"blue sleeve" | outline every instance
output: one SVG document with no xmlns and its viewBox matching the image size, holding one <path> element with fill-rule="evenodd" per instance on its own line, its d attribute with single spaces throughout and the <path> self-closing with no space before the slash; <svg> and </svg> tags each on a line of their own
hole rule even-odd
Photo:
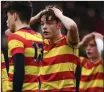
<svg viewBox="0 0 104 92">
<path fill-rule="evenodd" d="M 22 92 L 22 88 L 24 79 L 24 73 L 25 75 L 24 70 L 24 55 L 20 53 L 19 53 L 17 54 L 16 54 L 12 57 L 14 62 L 14 70 L 13 83 L 13 92 Z"/>
</svg>

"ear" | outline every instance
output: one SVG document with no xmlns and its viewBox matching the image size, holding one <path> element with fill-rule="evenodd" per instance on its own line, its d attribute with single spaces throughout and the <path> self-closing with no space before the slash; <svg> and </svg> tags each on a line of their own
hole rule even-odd
<svg viewBox="0 0 104 92">
<path fill-rule="evenodd" d="M 17 20 L 18 16 L 17 13 L 13 13 L 13 16 L 14 20 Z"/>
<path fill-rule="evenodd" d="M 62 23 L 59 23 L 58 26 L 59 29 L 63 28 L 62 27 Z"/>
</svg>

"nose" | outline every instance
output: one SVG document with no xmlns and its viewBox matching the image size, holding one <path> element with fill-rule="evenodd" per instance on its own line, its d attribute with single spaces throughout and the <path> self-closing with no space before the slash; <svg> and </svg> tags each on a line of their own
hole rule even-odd
<svg viewBox="0 0 104 92">
<path fill-rule="evenodd" d="M 43 26 L 43 30 L 46 30 L 47 28 L 47 24 L 44 24 Z"/>
<path fill-rule="evenodd" d="M 88 45 L 87 47 L 86 47 L 87 52 L 88 51 L 92 48 Z"/>
</svg>

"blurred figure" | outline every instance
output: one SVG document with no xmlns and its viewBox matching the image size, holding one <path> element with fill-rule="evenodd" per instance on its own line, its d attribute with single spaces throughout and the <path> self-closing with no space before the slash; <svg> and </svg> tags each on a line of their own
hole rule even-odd
<svg viewBox="0 0 104 92">
<path fill-rule="evenodd" d="M 104 69 L 103 71 L 104 67 L 103 60 L 101 58 L 100 54 L 98 50 L 96 41 L 94 41 L 98 38 L 102 40 L 103 40 L 103 35 L 102 35 L 98 33 L 92 32 L 94 33 L 91 33 L 85 36 L 84 37 L 80 43 L 79 42 L 79 46 L 85 46 L 85 50 L 88 58 L 81 57 L 81 77 L 80 81 L 79 92 L 104 92 Z"/>
<path fill-rule="evenodd" d="M 2 39 L 2 44 L 4 49 L 8 49 L 8 40 L 7 42 L 8 37 L 12 32 L 11 33 L 10 29 L 7 29 L 5 32 L 5 36 L 4 34 L 2 38 L 1 41 Z"/>
<path fill-rule="evenodd" d="M 1 51 L 1 82 L 2 88 L 2 92 L 7 92 L 8 88 L 8 76 L 5 62 L 4 57 L 3 51 Z"/>
<path fill-rule="evenodd" d="M 8 46 L 7 45 L 7 41 L 6 37 L 4 38 L 2 38 L 2 42 L 1 45 L 2 43 L 1 47 L 2 45 L 1 54 L 1 82 L 2 88 L 2 92 L 7 92 L 9 86 L 8 81 L 8 74 L 7 70 L 8 70 L 6 66 L 8 66 L 6 64 L 8 63 L 6 62 L 5 61 L 3 52 L 4 50 L 2 49 L 6 49 Z M 6 30 L 5 32 L 5 36 L 7 36 L 7 37 L 11 34 L 10 30 Z M 6 58 L 7 58 L 7 57 L 6 56 Z"/>
</svg>

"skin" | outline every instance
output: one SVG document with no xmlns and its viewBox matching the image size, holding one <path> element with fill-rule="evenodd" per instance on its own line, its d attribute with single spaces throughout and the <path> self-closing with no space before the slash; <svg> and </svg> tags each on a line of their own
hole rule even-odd
<svg viewBox="0 0 104 92">
<path fill-rule="evenodd" d="M 59 27 L 60 23 L 56 23 L 58 22 L 54 20 L 49 20 L 47 21 L 45 16 L 44 14 L 41 18 L 41 27 L 43 34 L 43 35 L 45 39 L 49 39 L 51 43 L 56 41 L 57 40 L 62 37 L 60 30 L 60 25 Z"/>
<path fill-rule="evenodd" d="M 15 18 L 14 17 L 15 15 L 8 12 L 7 15 L 8 19 L 7 20 L 7 26 L 10 30 L 12 32 L 16 31 L 15 30 Z"/>
<path fill-rule="evenodd" d="M 14 74 L 15 75 L 13 79 L 13 91 L 17 92 L 16 91 L 18 88 L 18 92 L 20 92 L 20 90 L 23 90 L 21 88 L 23 84 L 24 83 L 20 80 L 23 80 L 24 74 L 24 55 L 20 53 L 18 53 L 12 56 L 14 63 L 14 70 L 16 69 L 16 71 L 14 71 Z M 26 23 L 28 22 L 24 22 L 20 20 L 19 15 L 15 12 L 12 13 L 8 12 L 7 15 L 8 19 L 7 17 L 7 25 L 10 31 L 13 33 L 17 31 L 22 28 L 27 27 L 31 26 L 30 25 Z M 16 58 L 20 59 L 21 57 L 21 60 L 18 60 L 19 61 L 21 61 L 19 63 L 17 62 L 17 59 L 14 59 Z M 20 77 L 21 78 L 17 79 L 18 75 Z M 20 63 L 22 60 L 21 66 L 19 66 L 20 64 Z M 14 85 L 20 85 L 18 87 Z M 18 66 L 20 67 L 18 68 L 16 67 Z M 19 73 L 22 75 L 17 74 Z M 9 33 L 8 35 L 10 35 Z"/>
<path fill-rule="evenodd" d="M 90 61 L 96 61 L 100 59 L 101 59 L 101 57 L 98 51 L 97 46 L 95 40 L 95 39 L 99 38 L 99 39 L 103 40 L 103 35 L 99 33 L 95 32 L 91 32 L 93 33 L 90 33 L 84 36 L 82 40 L 78 45 L 78 49 L 79 48 L 83 46 L 85 46 L 85 50 L 88 57 Z"/>
<path fill-rule="evenodd" d="M 7 29 L 5 32 L 5 34 L 7 37 L 11 34 L 13 33 L 9 30 L 11 29 Z"/>
<path fill-rule="evenodd" d="M 68 32 L 67 33 L 67 43 L 72 45 L 73 46 L 77 46 L 79 41 L 79 36 L 77 26 L 75 22 L 71 19 L 63 15 L 63 14 L 58 8 L 54 7 L 49 7 L 51 8 L 46 8 L 40 12 L 35 16 L 31 18 L 30 23 L 31 24 L 35 23 L 36 22 L 39 20 L 41 20 L 41 26 L 44 38 L 51 40 L 50 41 L 50 43 L 54 43 L 55 41 L 61 37 L 62 37 L 60 30 L 61 28 L 61 23 L 64 25 Z M 45 12 L 47 11 L 51 11 L 50 10 L 54 12 L 55 16 L 62 22 L 60 23 L 61 22 L 57 23 L 56 23 L 55 19 L 54 21 L 47 21 L 46 23 L 46 19 L 44 15 L 44 18 L 43 15 L 40 19 L 40 15 Z M 48 32 L 43 32 L 46 31 Z"/>
<path fill-rule="evenodd" d="M 7 15 L 7 26 L 13 34 L 14 32 L 19 30 L 21 28 L 25 27 L 29 27 L 30 25 L 21 21 L 17 13 L 13 12 L 15 13 L 12 13 L 8 12 Z"/>
<path fill-rule="evenodd" d="M 53 7 L 49 9 L 51 9 L 51 11 L 52 9 L 55 14 L 58 19 L 59 17 L 59 19 L 63 24 L 67 30 L 67 43 L 71 44 L 72 45 L 77 45 L 79 41 L 79 36 L 77 26 L 75 22 L 71 19 L 63 15 L 63 13 L 58 9 L 54 7 Z"/>
<path fill-rule="evenodd" d="M 91 61 L 95 61 L 99 60 L 100 56 L 98 51 L 97 48 L 96 44 L 94 39 L 91 39 L 88 43 L 88 44 L 85 49 L 86 51 L 86 53 L 88 57 Z"/>
<path fill-rule="evenodd" d="M 93 38 L 97 39 L 98 38 L 102 40 L 103 40 L 103 35 L 99 33 L 95 32 L 91 32 L 93 33 L 90 33 L 84 36 L 80 43 L 78 44 L 78 48 L 82 47 L 82 46 L 86 45 L 86 44 L 88 40 Z"/>
</svg>

